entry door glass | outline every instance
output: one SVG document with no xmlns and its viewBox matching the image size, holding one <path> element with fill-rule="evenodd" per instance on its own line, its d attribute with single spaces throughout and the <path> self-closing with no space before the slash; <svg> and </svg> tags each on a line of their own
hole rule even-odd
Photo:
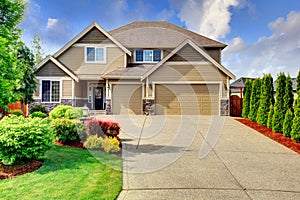
<svg viewBox="0 0 300 200">
<path fill-rule="evenodd" d="M 96 87 L 98 88 L 94 88 L 95 99 L 94 104 L 95 102 L 95 110 L 103 110 L 103 88 L 101 87 Z"/>
</svg>

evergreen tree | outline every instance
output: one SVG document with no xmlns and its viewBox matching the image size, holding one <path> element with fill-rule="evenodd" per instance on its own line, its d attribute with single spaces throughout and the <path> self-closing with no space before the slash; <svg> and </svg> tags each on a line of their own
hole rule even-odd
<svg viewBox="0 0 300 200">
<path fill-rule="evenodd" d="M 296 81 L 296 85 L 298 98 L 296 100 L 294 106 L 294 116 L 292 128 L 291 135 L 291 137 L 294 141 L 299 142 L 300 142 L 300 71 L 299 69 L 298 75 Z"/>
<path fill-rule="evenodd" d="M 265 74 L 263 78 L 261 84 L 261 91 L 260 102 L 257 115 L 257 121 L 260 125 L 267 126 L 268 118 L 268 114 L 270 110 L 270 104 L 271 106 L 274 102 L 274 96 L 273 79 L 271 75 L 272 74 Z"/>
<path fill-rule="evenodd" d="M 283 133 L 285 137 L 291 137 L 290 133 L 291 133 L 293 122 L 293 114 L 291 110 L 289 108 L 286 113 L 283 125 Z"/>
<path fill-rule="evenodd" d="M 256 122 L 257 114 L 260 102 L 261 88 L 261 79 L 257 77 L 253 83 L 251 95 L 250 102 L 250 111 L 248 117 L 251 120 L 255 122 Z"/>
<path fill-rule="evenodd" d="M 282 134 L 283 123 L 287 108 L 284 107 L 284 97 L 285 93 L 286 77 L 284 73 L 280 73 L 278 76 L 276 83 L 276 99 L 274 107 L 274 111 L 272 128 L 273 132 L 281 132 Z"/>
<path fill-rule="evenodd" d="M 267 126 L 268 128 L 272 128 L 273 116 L 274 112 L 274 108 L 272 104 L 271 103 L 269 114 L 268 112 L 268 117 Z"/>
<path fill-rule="evenodd" d="M 247 79 L 244 86 L 244 91 L 243 102 L 242 113 L 242 117 L 247 118 L 248 118 L 248 117 L 250 110 L 250 100 L 251 96 L 252 84 L 253 83 L 251 79 Z"/>
<path fill-rule="evenodd" d="M 285 93 L 284 98 L 284 108 L 286 109 L 290 109 L 293 113 L 293 108 L 294 98 L 293 91 L 292 80 L 289 74 L 286 79 Z"/>
</svg>

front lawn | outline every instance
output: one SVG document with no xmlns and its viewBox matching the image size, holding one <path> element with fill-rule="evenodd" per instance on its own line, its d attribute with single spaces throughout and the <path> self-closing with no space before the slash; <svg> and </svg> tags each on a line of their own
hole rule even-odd
<svg viewBox="0 0 300 200">
<path fill-rule="evenodd" d="M 99 152 L 92 152 L 92 155 L 88 150 L 59 146 L 53 146 L 45 155 L 45 160 L 41 168 L 40 168 L 34 172 L 26 174 L 16 178 L 0 180 L 0 199 L 84 199 L 115 199 L 121 190 L 122 186 L 122 161 L 121 157 L 116 156 Z"/>
</svg>

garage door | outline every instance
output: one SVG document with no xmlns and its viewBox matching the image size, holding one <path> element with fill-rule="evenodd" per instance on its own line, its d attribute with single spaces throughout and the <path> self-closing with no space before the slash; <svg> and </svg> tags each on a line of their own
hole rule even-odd
<svg viewBox="0 0 300 200">
<path fill-rule="evenodd" d="M 156 102 L 156 114 L 161 115 L 165 114 L 170 115 L 219 115 L 219 85 L 209 85 L 199 84 L 195 85 L 183 84 L 170 84 L 168 85 L 165 84 L 161 85 L 156 85 L 155 87 L 156 94 L 155 98 Z"/>
<path fill-rule="evenodd" d="M 113 85 L 112 98 L 112 108 L 113 114 L 142 114 L 142 89 L 141 85 L 133 84 L 115 84 L 117 85 Z"/>
</svg>

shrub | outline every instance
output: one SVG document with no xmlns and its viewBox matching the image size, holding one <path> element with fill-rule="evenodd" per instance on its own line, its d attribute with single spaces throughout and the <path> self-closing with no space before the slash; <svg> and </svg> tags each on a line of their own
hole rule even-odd
<svg viewBox="0 0 300 200">
<path fill-rule="evenodd" d="M 119 152 L 121 150 L 119 146 L 119 141 L 115 138 L 109 137 L 105 137 L 103 140 L 102 144 L 103 146 L 104 151 L 108 153 L 112 153 Z"/>
<path fill-rule="evenodd" d="M 250 111 L 248 117 L 251 120 L 255 122 L 256 122 L 258 108 L 259 108 L 260 99 L 261 89 L 261 81 L 258 77 L 253 83 L 251 94 L 250 105 Z"/>
<path fill-rule="evenodd" d="M 13 111 L 12 111 L 11 115 L 18 116 L 23 116 L 23 112 L 20 110 L 15 110 Z"/>
<path fill-rule="evenodd" d="M 262 80 L 261 87 L 261 93 L 258 111 L 257 116 L 257 121 L 260 125 L 267 126 L 268 118 L 268 114 L 270 110 L 270 105 L 274 104 L 274 95 L 273 97 L 274 92 L 273 83 L 273 79 L 271 75 L 269 74 L 265 74 Z"/>
<path fill-rule="evenodd" d="M 66 111 L 68 110 L 72 110 L 72 107 L 70 106 L 63 105 L 59 105 L 55 107 L 49 114 L 49 115 L 51 119 L 64 118 L 65 116 Z"/>
<path fill-rule="evenodd" d="M 274 107 L 274 111 L 272 128 L 273 132 L 282 132 L 282 130 L 284 119 L 287 110 L 288 109 L 284 107 L 284 99 L 285 91 L 286 77 L 284 73 L 280 73 L 278 76 L 276 83 L 276 101 Z"/>
<path fill-rule="evenodd" d="M 268 117 L 267 126 L 268 128 L 272 128 L 273 116 L 274 112 L 274 108 L 272 104 L 271 103 L 269 114 L 268 112 Z"/>
<path fill-rule="evenodd" d="M 3 118 L 0 122 L 0 162 L 7 164 L 18 164 L 33 159 L 41 159 L 46 151 L 50 148 L 53 143 L 54 136 L 50 130 L 47 119 L 29 118 L 25 118 L 22 116 L 12 116 L 11 118 L 7 117 Z"/>
<path fill-rule="evenodd" d="M 81 108 L 74 108 L 71 106 L 63 105 L 59 105 L 53 109 L 49 114 L 51 119 L 64 118 L 70 119 L 74 119 L 78 118 L 83 117 L 83 112 Z"/>
<path fill-rule="evenodd" d="M 91 119 L 86 121 L 86 134 L 87 136 L 92 135 L 96 135 L 99 137 L 103 137 L 107 136 L 116 137 L 118 136 L 120 131 L 120 127 L 118 123 L 111 121 L 105 121 L 97 119 Z"/>
<path fill-rule="evenodd" d="M 29 116 L 32 118 L 36 118 L 34 117 L 41 118 L 45 118 L 48 116 L 46 114 L 40 111 L 36 111 L 38 112 L 34 112 Z"/>
<path fill-rule="evenodd" d="M 52 120 L 52 121 L 50 125 L 53 132 L 56 137 L 58 142 L 61 142 L 66 144 L 80 141 L 80 136 L 83 135 L 85 128 L 84 124 L 82 122 L 75 120 L 60 118 L 62 119 L 58 119 Z"/>
<path fill-rule="evenodd" d="M 293 114 L 291 110 L 289 108 L 286 113 L 283 125 L 283 133 L 285 137 L 291 137 L 290 133 L 291 133 L 293 122 Z"/>
<path fill-rule="evenodd" d="M 242 117 L 247 118 L 248 118 L 248 117 L 250 110 L 250 100 L 251 96 L 252 84 L 253 83 L 251 79 L 247 79 L 245 83 L 244 92 L 243 104 L 242 113 Z"/>
<path fill-rule="evenodd" d="M 103 138 L 101 137 L 97 137 L 97 135 L 92 135 L 88 137 L 86 141 L 85 143 L 84 141 L 84 147 L 88 149 L 98 150 L 102 148 L 103 146 Z"/>
<path fill-rule="evenodd" d="M 29 113 L 31 114 L 35 112 L 41 112 L 45 114 L 47 114 L 48 113 L 46 107 L 38 103 L 39 104 L 36 104 L 32 107 L 29 109 Z"/>
<path fill-rule="evenodd" d="M 65 118 L 71 119 L 75 119 L 78 118 L 83 117 L 83 113 L 82 108 L 74 108 L 66 110 L 65 114 Z"/>
</svg>

